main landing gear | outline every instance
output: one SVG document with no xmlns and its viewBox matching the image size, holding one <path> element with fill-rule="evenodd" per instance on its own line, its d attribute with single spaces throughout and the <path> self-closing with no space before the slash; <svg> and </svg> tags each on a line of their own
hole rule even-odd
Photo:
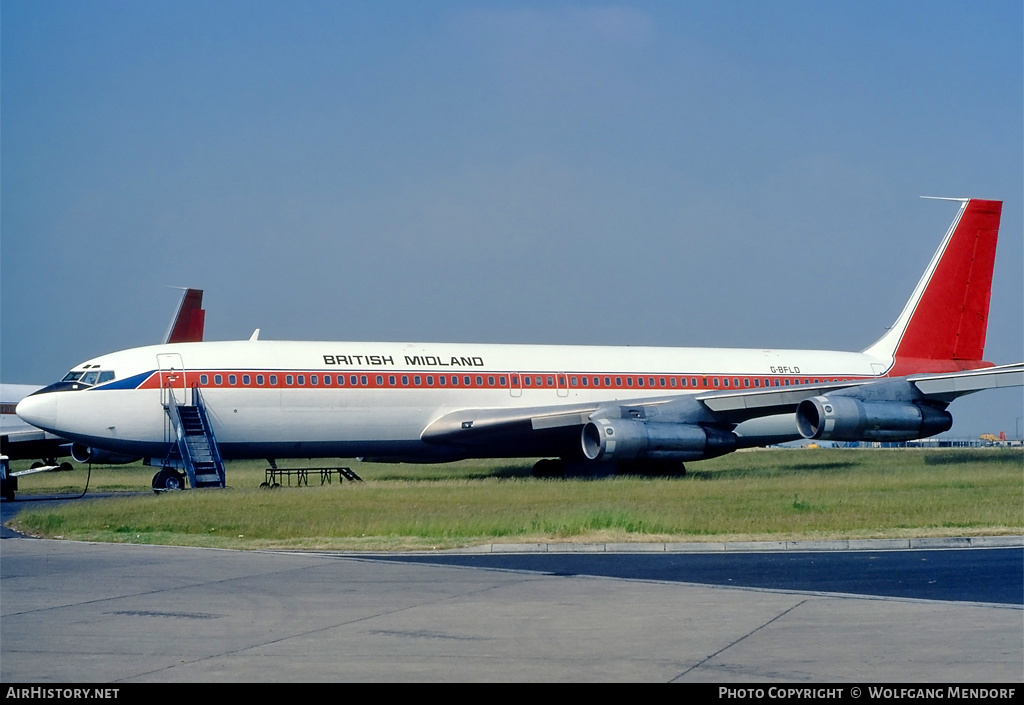
<svg viewBox="0 0 1024 705">
<path fill-rule="evenodd" d="M 182 490 L 186 488 L 186 479 L 184 474 L 172 467 L 164 467 L 154 475 L 152 482 L 152 489 L 157 492 Z"/>
</svg>

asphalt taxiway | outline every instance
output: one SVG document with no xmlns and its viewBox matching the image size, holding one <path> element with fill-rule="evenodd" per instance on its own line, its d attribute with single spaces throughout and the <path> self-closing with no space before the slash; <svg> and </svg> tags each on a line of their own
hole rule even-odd
<svg viewBox="0 0 1024 705">
<path fill-rule="evenodd" d="M 505 547 L 478 554 L 376 555 L 252 552 L 10 538 L 0 541 L 0 677 L 5 683 L 84 682 L 538 681 L 757 682 L 1021 682 L 1024 675 L 1024 614 L 1019 600 L 962 587 L 1001 581 L 1000 571 L 1021 574 L 1022 546 L 925 551 L 849 551 L 850 565 L 843 567 L 832 552 L 762 551 L 616 553 Z M 928 584 L 960 574 L 955 594 L 925 599 L 905 595 L 928 594 Z M 903 579 L 917 586 L 901 597 L 886 596 L 880 588 L 848 592 L 850 585 L 891 585 Z M 775 585 L 722 577 L 760 574 L 776 577 Z M 789 567 L 774 570 L 766 555 Z M 838 576 L 871 573 L 855 581 Z"/>
</svg>

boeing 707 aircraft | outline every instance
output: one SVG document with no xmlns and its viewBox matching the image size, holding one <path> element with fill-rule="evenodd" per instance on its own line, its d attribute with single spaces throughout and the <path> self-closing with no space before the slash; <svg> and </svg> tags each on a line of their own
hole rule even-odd
<svg viewBox="0 0 1024 705">
<path fill-rule="evenodd" d="M 153 481 L 155 489 L 183 487 L 185 468 L 191 486 L 224 485 L 222 458 L 272 458 L 360 457 L 372 460 L 440 462 L 469 458 L 540 457 L 537 474 L 561 474 L 566 467 L 682 469 L 682 462 L 714 457 L 740 449 L 799 439 L 893 441 L 923 438 L 951 429 L 950 401 L 981 389 L 1024 384 L 1024 362 L 998 368 L 983 359 L 995 250 L 1002 203 L 990 200 L 958 199 L 961 208 L 898 319 L 882 338 L 861 352 L 796 350 L 339 342 L 247 341 L 178 343 L 138 348 L 99 356 L 74 367 L 62 380 L 27 397 L 16 407 L 19 416 L 33 425 L 74 441 L 81 448 L 145 458 L 160 469 Z"/>
</svg>

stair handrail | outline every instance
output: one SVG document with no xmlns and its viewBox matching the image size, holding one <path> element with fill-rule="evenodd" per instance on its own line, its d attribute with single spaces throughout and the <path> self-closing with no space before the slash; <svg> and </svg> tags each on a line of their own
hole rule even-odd
<svg viewBox="0 0 1024 705">
<path fill-rule="evenodd" d="M 199 385 L 195 384 L 192 388 L 193 398 L 193 402 L 197 409 L 210 443 L 210 449 L 217 471 L 221 486 L 225 487 L 225 471 L 223 461 L 215 435 L 213 427 L 209 419 L 204 398 Z"/>
<path fill-rule="evenodd" d="M 178 409 L 179 405 L 176 400 L 173 388 L 168 387 L 167 406 L 168 415 L 171 419 L 179 452 L 191 487 L 196 488 L 196 480 L 193 460 L 190 449 L 186 440 L 183 426 L 181 422 L 179 410 Z"/>
</svg>

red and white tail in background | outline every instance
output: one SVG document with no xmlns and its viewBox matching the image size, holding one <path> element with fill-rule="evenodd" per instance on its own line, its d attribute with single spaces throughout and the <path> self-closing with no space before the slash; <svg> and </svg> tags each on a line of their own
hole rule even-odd
<svg viewBox="0 0 1024 705">
<path fill-rule="evenodd" d="M 174 343 L 199 342 L 203 340 L 205 317 L 205 311 L 202 307 L 203 290 L 191 289 L 185 289 L 176 316 L 172 321 L 164 340 L 165 344 Z"/>
<path fill-rule="evenodd" d="M 960 210 L 897 321 L 883 337 L 863 352 L 893 361 L 888 375 L 897 376 L 921 372 L 947 372 L 993 366 L 983 360 L 995 253 L 1002 205 L 1001 201 L 970 199 L 950 199 L 962 201 Z"/>
</svg>

